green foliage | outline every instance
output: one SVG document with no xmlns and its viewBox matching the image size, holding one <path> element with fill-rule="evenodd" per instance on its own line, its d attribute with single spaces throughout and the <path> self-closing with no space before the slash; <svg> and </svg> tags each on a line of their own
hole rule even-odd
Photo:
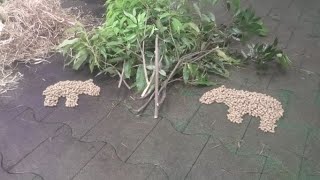
<svg viewBox="0 0 320 180">
<path fill-rule="evenodd" d="M 160 58 L 159 77 L 160 91 L 165 95 L 162 91 L 171 81 L 180 80 L 187 84 L 196 85 L 212 85 L 208 77 L 209 73 L 225 77 L 229 77 L 228 67 L 241 64 L 240 60 L 233 58 L 227 47 L 230 37 L 245 39 L 253 35 L 266 35 L 266 30 L 260 18 L 256 17 L 253 11 L 240 9 L 240 0 L 233 0 L 230 7 L 234 13 L 234 21 L 231 28 L 223 29 L 216 25 L 214 13 L 204 13 L 207 4 L 215 5 L 218 0 L 208 0 L 197 2 L 185 0 L 107 0 L 107 8 L 105 16 L 105 22 L 100 26 L 88 31 L 80 25 L 70 30 L 75 33 L 75 37 L 64 41 L 57 48 L 62 54 L 70 56 L 70 61 L 66 63 L 76 70 L 84 66 L 88 66 L 92 72 L 97 69 L 101 74 L 106 73 L 112 76 L 119 76 L 120 80 L 119 85 L 124 84 L 130 88 L 134 87 L 144 98 L 155 90 L 155 49 L 159 49 Z M 281 52 L 274 49 L 274 46 L 263 48 L 259 48 L 253 47 L 252 58 L 256 58 L 258 64 L 269 62 L 270 53 L 277 58 L 279 63 L 285 65 L 289 61 L 288 57 Z M 156 37 L 159 37 L 159 47 L 155 47 Z"/>
<path fill-rule="evenodd" d="M 251 8 L 244 9 L 241 9 L 240 4 L 240 0 L 230 0 L 232 1 L 228 1 L 228 6 L 230 10 L 235 14 L 233 16 L 234 20 L 232 26 L 230 30 L 233 37 L 238 39 L 239 38 L 242 40 L 248 40 L 249 38 L 250 37 L 254 35 L 259 36 L 266 36 L 267 34 L 267 29 L 264 25 L 260 17 L 257 17 L 254 12 Z"/>
<path fill-rule="evenodd" d="M 106 16 L 106 22 L 101 26 L 89 32 L 85 31 L 81 26 L 74 29 L 75 34 L 75 38 L 63 42 L 58 48 L 63 54 L 67 54 L 71 56 L 71 61 L 67 64 L 72 66 L 74 69 L 78 69 L 82 66 L 88 64 L 91 70 L 98 69 L 102 72 L 120 76 L 124 74 L 123 78 L 133 80 L 133 85 L 140 91 L 147 87 L 150 77 L 155 69 L 149 68 L 154 66 L 154 48 L 155 35 L 158 34 L 161 40 L 160 44 L 161 64 L 161 72 L 162 79 L 171 72 L 174 66 L 179 62 L 179 67 L 174 75 L 177 76 L 184 76 L 184 82 L 190 84 L 196 84 L 207 85 L 211 84 L 208 80 L 208 72 L 214 73 L 225 77 L 229 74 L 225 66 L 234 64 L 239 62 L 218 56 L 217 51 L 211 51 L 223 42 L 224 36 L 220 32 L 215 23 L 215 19 L 213 13 L 204 14 L 197 3 L 193 4 L 192 12 L 196 12 L 198 16 L 192 16 L 189 12 L 190 6 L 183 0 L 173 2 L 169 0 L 107 0 L 108 6 Z M 183 72 L 183 67 L 189 67 L 190 74 L 187 77 Z M 211 0 L 210 3 L 214 4 L 217 2 Z"/>
<path fill-rule="evenodd" d="M 284 68 L 288 68 L 290 66 L 291 62 L 288 56 L 281 50 L 277 47 L 278 43 L 278 39 L 276 38 L 272 44 L 256 44 L 248 45 L 249 51 L 250 52 L 246 53 L 242 51 L 243 56 L 248 60 L 250 60 L 256 63 L 257 67 L 261 69 L 266 69 L 271 63 L 275 62 L 280 65 L 280 67 Z"/>
</svg>

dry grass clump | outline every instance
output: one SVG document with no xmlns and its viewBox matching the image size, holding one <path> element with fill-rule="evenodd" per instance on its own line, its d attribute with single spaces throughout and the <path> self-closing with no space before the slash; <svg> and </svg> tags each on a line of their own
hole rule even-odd
<svg viewBox="0 0 320 180">
<path fill-rule="evenodd" d="M 200 98 L 200 102 L 206 104 L 210 104 L 215 102 L 222 103 L 226 104 L 229 108 L 227 117 L 231 122 L 240 123 L 244 120 L 242 117 L 246 114 L 248 114 L 255 117 L 259 117 L 261 119 L 259 129 L 265 132 L 270 132 L 274 133 L 277 126 L 276 121 L 280 119 L 283 115 L 284 111 L 280 102 L 274 98 L 270 96 L 260 93 L 244 91 L 243 90 L 229 89 L 224 86 L 220 87 L 207 92 Z"/>
<path fill-rule="evenodd" d="M 1 6 L 0 13 L 1 19 L 3 19 L 4 26 L 0 35 L 0 61 L 1 63 L 10 65 L 14 60 L 21 60 L 25 61 L 34 59 L 37 57 L 43 57 L 57 45 L 63 36 L 65 30 L 74 25 L 76 21 L 76 17 L 72 15 L 60 6 L 60 0 L 11 0 L 9 1 L 5 1 Z"/>
<path fill-rule="evenodd" d="M 80 94 L 86 94 L 92 96 L 98 96 L 100 93 L 100 87 L 99 87 L 94 84 L 92 79 L 85 81 L 61 81 L 55 84 L 48 87 L 43 91 L 43 95 L 45 96 L 44 105 L 45 106 L 56 106 L 60 97 L 66 97 L 66 101 L 65 103 L 66 107 L 74 107 L 78 105 L 77 103 Z"/>
<path fill-rule="evenodd" d="M 44 61 L 45 58 L 63 38 L 65 30 L 75 25 L 77 18 L 67 10 L 62 8 L 60 4 L 60 0 L 8 0 L 0 4 L 0 72 L 1 70 L 0 77 L 2 83 L 0 87 L 0 93 L 12 89 L 19 79 L 16 74 L 13 73 L 11 65 L 14 61 L 38 63 Z M 7 81 L 8 76 L 11 80 Z"/>
</svg>

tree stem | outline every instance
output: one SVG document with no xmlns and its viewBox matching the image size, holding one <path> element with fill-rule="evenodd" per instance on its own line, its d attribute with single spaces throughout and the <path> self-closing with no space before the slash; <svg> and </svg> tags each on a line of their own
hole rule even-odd
<svg viewBox="0 0 320 180">
<path fill-rule="evenodd" d="M 158 118 L 159 108 L 159 39 L 158 35 L 156 35 L 155 46 L 155 105 L 154 118 Z"/>
</svg>

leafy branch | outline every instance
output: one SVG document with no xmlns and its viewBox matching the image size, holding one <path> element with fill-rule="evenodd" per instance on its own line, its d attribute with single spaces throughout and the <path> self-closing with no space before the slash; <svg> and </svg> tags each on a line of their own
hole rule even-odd
<svg viewBox="0 0 320 180">
<path fill-rule="evenodd" d="M 204 13 L 203 5 L 186 0 L 178 0 L 173 2 L 169 0 L 107 0 L 106 20 L 102 25 L 90 31 L 86 31 L 81 25 L 74 28 L 75 37 L 67 40 L 58 46 L 58 50 L 65 55 L 69 55 L 72 59 L 66 64 L 71 66 L 76 70 L 87 65 L 91 71 L 99 70 L 98 75 L 105 74 L 119 77 L 119 87 L 124 85 L 130 89 L 134 88 L 140 95 L 140 99 L 146 99 L 145 105 L 133 111 L 140 113 L 146 108 L 151 101 L 155 99 L 155 106 L 154 117 L 158 117 L 159 109 L 166 97 L 167 86 L 171 83 L 182 80 L 185 84 L 210 86 L 215 83 L 209 81 L 208 75 L 213 74 L 228 78 L 229 74 L 228 67 L 236 66 L 242 63 L 239 59 L 234 58 L 227 47 L 231 31 L 237 28 L 242 32 L 236 35 L 231 33 L 233 37 L 240 37 L 251 36 L 259 31 L 260 35 L 264 32 L 259 28 L 254 30 L 250 29 L 261 23 L 255 16 L 239 8 L 235 9 L 234 21 L 229 29 L 216 26 L 215 17 L 212 13 Z M 213 5 L 217 4 L 217 0 L 205 0 Z M 260 58 L 255 55 L 247 54 L 246 58 Z"/>
</svg>

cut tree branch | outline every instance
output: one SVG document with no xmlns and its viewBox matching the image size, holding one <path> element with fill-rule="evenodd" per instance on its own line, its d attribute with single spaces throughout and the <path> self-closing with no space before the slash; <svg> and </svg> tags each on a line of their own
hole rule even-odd
<svg viewBox="0 0 320 180">
<path fill-rule="evenodd" d="M 158 35 L 156 35 L 155 46 L 155 103 L 154 118 L 158 118 L 159 108 L 159 39 Z"/>
</svg>

